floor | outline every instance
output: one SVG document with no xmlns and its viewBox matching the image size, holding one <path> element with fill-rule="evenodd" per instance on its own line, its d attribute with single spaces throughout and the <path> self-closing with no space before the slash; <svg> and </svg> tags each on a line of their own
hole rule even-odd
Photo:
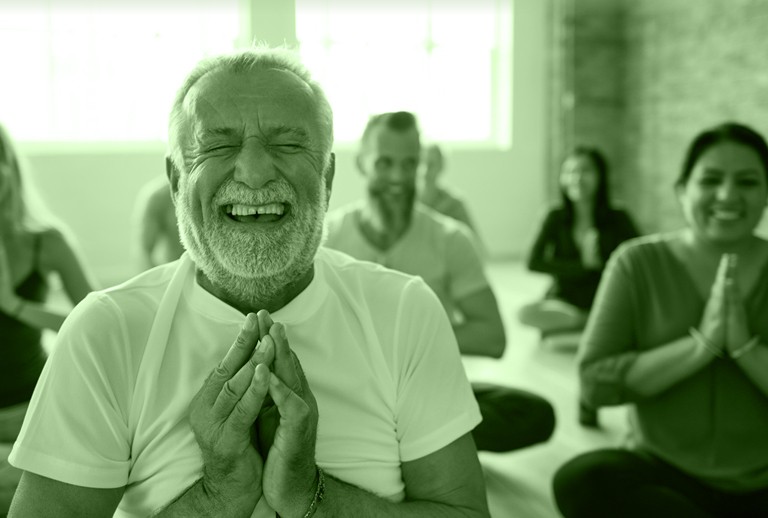
<svg viewBox="0 0 768 518">
<path fill-rule="evenodd" d="M 485 475 L 492 518 L 555 518 L 560 516 L 553 503 L 550 485 L 552 477 L 559 466 L 577 454 L 588 450 L 620 444 L 626 433 L 626 410 L 622 408 L 601 409 L 600 414 L 601 429 L 597 430 L 581 427 L 577 421 L 577 380 L 575 368 L 575 345 L 540 343 L 537 331 L 519 326 L 515 317 L 517 311 L 524 303 L 540 298 L 547 286 L 547 277 L 527 272 L 522 263 L 515 262 L 489 263 L 487 272 L 497 297 L 507 331 L 508 343 L 505 355 L 499 360 L 479 358 L 465 358 L 464 363 L 471 381 L 489 381 L 530 390 L 547 398 L 555 407 L 558 421 L 554 435 L 548 443 L 508 454 L 480 453 L 481 461 Z"/>
</svg>

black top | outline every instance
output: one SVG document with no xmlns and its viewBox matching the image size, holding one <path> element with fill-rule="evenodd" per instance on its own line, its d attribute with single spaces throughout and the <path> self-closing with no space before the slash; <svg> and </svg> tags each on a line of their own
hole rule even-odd
<svg viewBox="0 0 768 518">
<path fill-rule="evenodd" d="M 30 399 L 38 378 L 46 361 L 46 356 L 41 341 L 42 331 L 0 311 L 0 349 L 2 356 L 0 363 L 0 408 L 22 403 Z M 39 258 L 42 233 L 34 236 L 33 251 L 33 268 L 29 275 L 15 288 L 15 292 L 19 297 L 32 302 L 45 302 L 48 290 L 46 279 L 39 271 Z"/>
<path fill-rule="evenodd" d="M 555 208 L 549 212 L 537 237 L 528 262 L 528 269 L 534 271 L 553 275 L 553 283 L 546 295 L 547 298 L 559 298 L 586 311 L 590 309 L 603 271 L 588 269 L 582 265 L 581 254 L 572 236 L 572 225 L 568 222 L 564 208 Z M 611 209 L 604 225 L 598 229 L 600 256 L 604 264 L 618 245 L 628 239 L 638 236 L 638 231 L 628 214 L 623 210 Z"/>
</svg>

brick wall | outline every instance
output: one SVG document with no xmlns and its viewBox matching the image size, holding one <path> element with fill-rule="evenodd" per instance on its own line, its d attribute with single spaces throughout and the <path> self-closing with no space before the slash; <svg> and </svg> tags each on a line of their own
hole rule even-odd
<svg viewBox="0 0 768 518">
<path fill-rule="evenodd" d="M 688 144 L 701 129 L 726 120 L 744 121 L 768 137 L 768 2 L 763 0 L 563 0 L 571 14 L 555 21 L 574 33 L 570 48 L 562 48 L 568 41 L 559 42 L 562 54 L 572 54 L 575 73 L 554 78 L 555 89 L 574 91 L 573 126 L 557 129 L 571 135 L 560 142 L 585 140 L 605 147 L 614 166 L 616 190 L 646 232 L 672 229 L 681 226 L 682 220 L 672 187 Z M 553 160 L 564 148 L 553 149 Z"/>
<path fill-rule="evenodd" d="M 630 202 L 644 228 L 663 231 L 679 226 L 682 220 L 671 186 L 679 171 L 685 150 L 692 139 L 701 129 L 726 120 L 736 120 L 752 126 L 764 135 L 768 134 L 768 2 L 762 0 L 644 0 L 626 2 L 624 25 L 626 53 L 624 140 L 625 166 L 623 182 L 631 193 L 639 193 Z"/>
</svg>

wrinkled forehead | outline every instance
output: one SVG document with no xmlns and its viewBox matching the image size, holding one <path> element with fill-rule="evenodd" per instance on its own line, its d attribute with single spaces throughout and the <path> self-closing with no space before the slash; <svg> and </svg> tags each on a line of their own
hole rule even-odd
<svg viewBox="0 0 768 518">
<path fill-rule="evenodd" d="M 241 128 L 247 133 L 255 133 L 274 126 L 302 129 L 305 133 L 316 135 L 319 130 L 319 109 L 315 95 L 309 85 L 293 73 L 285 70 L 267 69 L 240 72 L 214 71 L 201 78 L 190 90 L 184 102 L 184 112 L 193 135 L 214 128 Z"/>
</svg>

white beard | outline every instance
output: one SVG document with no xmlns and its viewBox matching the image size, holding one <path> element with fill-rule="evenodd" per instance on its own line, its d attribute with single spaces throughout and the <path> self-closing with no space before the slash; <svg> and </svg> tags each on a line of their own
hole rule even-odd
<svg viewBox="0 0 768 518">
<path fill-rule="evenodd" d="M 235 230 L 223 222 L 220 214 L 213 213 L 205 215 L 201 226 L 195 222 L 189 201 L 185 195 L 188 180 L 182 175 L 175 209 L 182 243 L 199 270 L 218 288 L 235 300 L 253 307 L 273 298 L 298 281 L 312 268 L 315 255 L 323 239 L 325 214 L 327 207 L 325 192 L 326 182 L 324 176 L 312 198 L 299 203 L 295 191 L 287 181 L 279 180 L 263 190 L 255 191 L 239 186 L 232 179 L 224 183 L 214 197 L 211 207 L 219 208 L 221 200 L 238 199 L 242 204 L 257 205 L 277 199 L 290 203 L 291 211 L 285 217 L 291 218 L 279 229 L 262 232 L 248 232 Z"/>
</svg>

